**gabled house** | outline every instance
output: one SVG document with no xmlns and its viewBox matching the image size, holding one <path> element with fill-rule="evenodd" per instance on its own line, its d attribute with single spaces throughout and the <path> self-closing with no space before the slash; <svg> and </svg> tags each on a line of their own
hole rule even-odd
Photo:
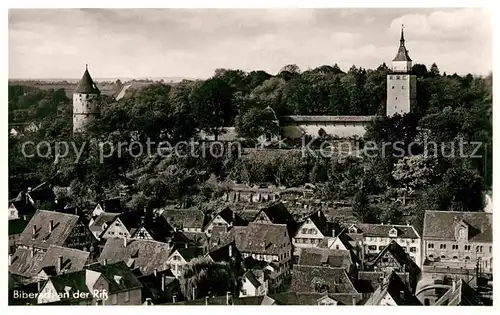
<svg viewBox="0 0 500 315">
<path fill-rule="evenodd" d="M 417 264 L 419 266 L 421 266 L 421 237 L 412 225 L 398 225 L 376 224 L 364 224 L 354 224 L 349 226 L 348 229 L 349 234 L 355 234 L 362 235 L 363 241 L 363 252 L 365 257 L 375 256 L 394 240 L 404 249 Z"/>
<path fill-rule="evenodd" d="M 405 274 L 404 278 L 409 280 L 408 286 L 413 293 L 420 278 L 421 271 L 418 266 L 402 248 L 400 245 L 393 241 L 382 250 L 374 260 L 365 263 L 365 270 L 372 270 L 378 272 L 382 272 L 389 274 L 394 271 L 399 274 Z"/>
<path fill-rule="evenodd" d="M 350 252 L 346 250 L 335 250 L 320 248 L 303 248 L 297 265 L 308 266 L 319 266 L 337 268 L 344 268 L 349 275 L 354 273 L 356 269 L 355 265 L 352 260 Z"/>
<path fill-rule="evenodd" d="M 319 267 L 317 266 L 304 266 L 296 265 L 292 271 L 292 276 L 291 291 L 298 293 L 313 293 L 328 294 L 333 293 L 354 294 L 358 293 L 346 272 L 344 268 Z"/>
<path fill-rule="evenodd" d="M 292 252 L 291 239 L 288 233 L 287 226 L 283 224 L 274 224 L 251 222 L 248 226 L 242 227 L 233 227 L 230 232 L 228 238 L 231 243 L 233 240 L 237 248 L 241 253 L 243 258 L 252 258 L 258 261 L 262 261 L 275 265 L 277 275 L 276 279 L 279 284 L 288 274 L 291 266 Z"/>
<path fill-rule="evenodd" d="M 15 200 L 10 203 L 8 210 L 9 216 L 9 220 L 18 219 L 23 219 L 28 220 L 33 216 L 36 211 L 36 209 L 33 205 L 27 198 L 26 196 L 22 197 L 21 196 L 21 200 Z"/>
<path fill-rule="evenodd" d="M 268 292 L 268 280 L 263 270 L 249 270 L 243 275 L 242 282 L 242 286 L 240 290 L 240 297 L 255 296 L 266 295 Z"/>
<path fill-rule="evenodd" d="M 185 270 L 186 265 L 195 258 L 203 256 L 203 249 L 199 247 L 184 247 L 173 251 L 169 258 L 167 259 L 166 263 L 175 277 L 178 278 L 182 276 Z"/>
<path fill-rule="evenodd" d="M 293 244 L 296 249 L 299 250 L 303 248 L 307 248 L 318 247 L 323 240 L 327 237 L 332 237 L 332 229 L 327 221 L 327 219 L 322 211 L 318 210 L 307 216 L 303 222 L 299 226 L 293 238 Z"/>
<path fill-rule="evenodd" d="M 20 248 L 11 256 L 9 256 L 9 272 L 22 278 L 26 283 L 33 282 L 37 282 L 48 279 L 48 277 L 67 272 L 71 272 L 81 270 L 90 260 L 90 253 L 83 251 L 54 245 L 50 245 L 46 252 L 38 251 L 34 251 L 34 249 L 28 249 Z"/>
<path fill-rule="evenodd" d="M 137 278 L 123 262 L 103 265 L 97 264 L 91 264 L 87 269 L 75 272 L 67 273 L 51 277 L 45 283 L 41 290 L 37 300 L 38 304 L 88 305 L 140 305 L 142 300 L 142 286 Z"/>
<path fill-rule="evenodd" d="M 462 279 L 457 282 L 453 281 L 451 288 L 440 298 L 436 301 L 435 306 L 480 306 L 484 305 L 483 301 L 480 298 L 475 291 Z"/>
<path fill-rule="evenodd" d="M 92 232 L 96 238 L 100 238 L 101 234 L 106 230 L 111 223 L 119 214 L 117 213 L 111 213 L 103 212 L 93 219 L 92 219 L 89 225 L 89 228 Z"/>
<path fill-rule="evenodd" d="M 138 239 L 112 238 L 108 238 L 99 257 L 99 262 L 115 263 L 121 261 L 125 262 L 129 268 L 143 275 L 147 275 L 153 273 L 155 269 L 158 272 L 168 269 L 167 260 L 172 250 L 168 244 L 151 240 Z"/>
<path fill-rule="evenodd" d="M 191 232 L 203 232 L 203 228 L 205 224 L 205 214 L 201 210 L 195 209 L 166 209 L 161 214 L 167 221 L 176 231 Z"/>
<path fill-rule="evenodd" d="M 295 235 L 297 227 L 297 223 L 292 215 L 281 201 L 277 201 L 279 202 L 274 202 L 263 208 L 258 212 L 253 221 L 257 223 L 280 224 L 286 225 L 290 239 Z"/>
<path fill-rule="evenodd" d="M 433 211 L 426 211 L 424 217 L 423 240 L 423 255 L 424 265 L 428 262 L 436 262 L 444 268 L 456 265 L 468 270 L 474 270 L 479 261 L 480 274 L 492 274 L 493 270 L 493 217 L 492 213 L 480 212 Z"/>
<path fill-rule="evenodd" d="M 59 246 L 51 245 L 48 249 L 40 263 L 40 270 L 35 279 L 38 281 L 43 280 L 47 280 L 50 276 L 77 271 L 83 270 L 84 266 L 89 263 L 90 253 L 88 252 L 78 250 Z"/>
<path fill-rule="evenodd" d="M 167 221 L 163 216 L 159 215 L 159 216 L 152 217 L 148 216 L 141 219 L 141 223 L 134 233 L 132 234 L 131 238 L 136 239 L 144 239 L 153 240 L 169 244 L 171 248 L 178 247 L 182 246 L 183 247 L 187 244 L 194 243 L 190 238 L 183 233 L 174 231 L 175 230 Z"/>
<path fill-rule="evenodd" d="M 91 217 L 94 218 L 105 212 L 108 213 L 115 213 L 119 214 L 125 212 L 126 212 L 126 210 L 122 205 L 121 201 L 119 197 L 108 199 L 102 201 L 97 204 L 92 213 Z"/>
<path fill-rule="evenodd" d="M 46 252 L 50 245 L 54 245 L 82 250 L 91 252 L 91 255 L 94 255 L 98 247 L 98 241 L 89 229 L 85 221 L 79 215 L 68 214 L 52 211 L 38 210 L 19 237 L 16 244 L 17 248 L 30 249 L 37 251 Z"/>
<path fill-rule="evenodd" d="M 33 247 L 29 248 L 25 248 L 19 247 L 13 255 L 9 255 L 9 272 L 18 278 L 21 282 L 26 283 L 32 282 L 34 277 L 39 273 L 40 269 L 40 265 L 46 252 L 42 251 L 36 251 Z"/>
<path fill-rule="evenodd" d="M 228 207 L 226 207 L 217 213 L 209 223 L 203 228 L 208 237 L 211 237 L 212 231 L 214 227 L 223 226 L 227 227 L 228 229 L 234 226 L 241 226 L 246 225 L 249 223 L 242 218 L 232 210 Z"/>
<path fill-rule="evenodd" d="M 128 211 L 120 214 L 113 219 L 109 224 L 105 230 L 101 233 L 100 237 L 101 239 L 116 238 L 131 238 L 134 233 L 136 232 L 140 225 L 144 214 L 142 211 Z"/>
<path fill-rule="evenodd" d="M 411 293 L 407 286 L 395 272 L 393 272 L 386 277 L 385 277 L 382 283 L 364 304 L 367 305 L 392 306 L 410 305 L 415 306 L 422 305 L 418 299 Z"/>
</svg>

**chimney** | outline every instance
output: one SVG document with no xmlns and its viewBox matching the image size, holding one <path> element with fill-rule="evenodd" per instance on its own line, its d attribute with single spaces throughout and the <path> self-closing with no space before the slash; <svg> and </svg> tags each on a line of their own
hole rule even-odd
<svg viewBox="0 0 500 315">
<path fill-rule="evenodd" d="M 230 297 L 230 293 L 228 290 L 226 293 L 226 305 L 231 305 L 229 303 Z"/>
<path fill-rule="evenodd" d="M 165 292 L 165 276 L 162 275 L 161 278 L 161 288 L 162 292 Z"/>
<path fill-rule="evenodd" d="M 107 259 L 103 259 L 102 264 L 104 266 L 108 265 L 107 264 Z"/>
<path fill-rule="evenodd" d="M 176 296 L 175 293 L 172 297 L 173 299 L 173 303 L 177 302 L 176 301 Z"/>
<path fill-rule="evenodd" d="M 356 306 L 356 297 L 354 296 L 352 296 L 352 305 L 355 306 Z"/>
<path fill-rule="evenodd" d="M 37 230 L 36 229 L 36 225 L 33 225 L 32 231 L 33 239 L 35 235 Z"/>
<path fill-rule="evenodd" d="M 61 272 L 62 268 L 63 258 L 62 256 L 58 256 L 57 264 L 56 268 L 56 272 L 59 273 Z"/>
<path fill-rule="evenodd" d="M 23 219 L 24 221 L 28 221 L 27 216 L 28 215 L 23 215 Z"/>
<path fill-rule="evenodd" d="M 30 251 L 31 258 L 32 257 L 34 257 L 35 253 L 35 249 L 32 247 Z"/>
<path fill-rule="evenodd" d="M 233 257 L 232 252 L 232 244 L 230 244 L 228 249 L 229 253 L 229 257 L 232 258 Z"/>
<path fill-rule="evenodd" d="M 193 287 L 192 290 L 192 300 L 195 300 L 196 299 L 195 295 L 196 291 L 195 293 L 195 287 Z"/>
<path fill-rule="evenodd" d="M 54 221 L 52 220 L 50 220 L 49 225 L 49 233 L 52 233 L 54 226 Z"/>
<path fill-rule="evenodd" d="M 154 271 L 154 276 L 157 277 L 157 268 L 155 268 Z"/>
<path fill-rule="evenodd" d="M 126 247 L 127 247 L 127 239 L 125 236 L 123 239 L 123 246 Z"/>
<path fill-rule="evenodd" d="M 41 288 L 41 286 L 42 280 L 38 280 L 37 283 L 37 291 L 40 292 Z"/>
<path fill-rule="evenodd" d="M 185 246 L 185 248 L 188 248 L 188 243 L 186 241 Z"/>
<path fill-rule="evenodd" d="M 456 282 L 454 279 L 452 282 L 452 292 L 456 290 Z"/>
<path fill-rule="evenodd" d="M 27 191 L 29 194 L 32 190 L 32 187 L 28 187 Z"/>
<path fill-rule="evenodd" d="M 208 305 L 208 296 L 206 296 L 205 299 L 205 305 Z"/>
<path fill-rule="evenodd" d="M 8 266 L 11 266 L 12 262 L 12 256 L 10 253 L 8 256 L 9 261 L 8 259 Z"/>
<path fill-rule="evenodd" d="M 401 290 L 400 293 L 400 298 L 403 299 L 405 298 L 405 291 Z"/>
</svg>

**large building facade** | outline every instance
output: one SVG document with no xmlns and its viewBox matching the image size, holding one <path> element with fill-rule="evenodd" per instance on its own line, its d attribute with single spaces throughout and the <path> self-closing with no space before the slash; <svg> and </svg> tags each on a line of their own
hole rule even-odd
<svg viewBox="0 0 500 315">
<path fill-rule="evenodd" d="M 389 117 L 395 114 L 403 115 L 410 112 L 412 106 L 416 104 L 416 76 L 412 72 L 412 61 L 405 46 L 405 42 L 403 30 L 401 31 L 400 45 L 396 57 L 393 59 L 391 72 L 387 76 L 387 94 L 386 113 Z"/>
<path fill-rule="evenodd" d="M 87 66 L 82 78 L 73 93 L 73 133 L 83 132 L 86 124 L 100 115 L 99 103 L 100 91 L 89 74 Z"/>
</svg>

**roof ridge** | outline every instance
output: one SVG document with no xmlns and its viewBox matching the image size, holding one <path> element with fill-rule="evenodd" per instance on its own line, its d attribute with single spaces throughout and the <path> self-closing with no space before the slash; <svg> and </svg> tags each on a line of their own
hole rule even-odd
<svg viewBox="0 0 500 315">
<path fill-rule="evenodd" d="M 56 248 L 62 248 L 66 250 L 76 251 L 84 253 L 89 253 L 88 251 L 78 250 L 80 249 L 66 247 L 52 244 L 50 244 L 47 250 L 47 252 L 51 247 Z"/>
<path fill-rule="evenodd" d="M 42 211 L 46 213 L 54 213 L 54 214 L 70 216 L 79 218 L 80 216 L 78 215 L 67 213 L 55 211 L 49 210 L 37 209 L 37 213 L 38 211 Z M 36 216 L 36 213 L 35 214 Z"/>
</svg>

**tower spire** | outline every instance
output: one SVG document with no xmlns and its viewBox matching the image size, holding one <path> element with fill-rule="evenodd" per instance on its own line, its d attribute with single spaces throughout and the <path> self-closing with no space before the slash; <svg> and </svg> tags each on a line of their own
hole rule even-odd
<svg viewBox="0 0 500 315">
<path fill-rule="evenodd" d="M 404 38 L 404 33 L 403 28 L 404 30 L 404 26 L 402 23 L 401 28 L 401 32 L 400 45 L 403 46 L 404 46 L 405 39 Z"/>
<path fill-rule="evenodd" d="M 86 64 L 86 71 L 88 71 L 88 64 Z"/>
</svg>

